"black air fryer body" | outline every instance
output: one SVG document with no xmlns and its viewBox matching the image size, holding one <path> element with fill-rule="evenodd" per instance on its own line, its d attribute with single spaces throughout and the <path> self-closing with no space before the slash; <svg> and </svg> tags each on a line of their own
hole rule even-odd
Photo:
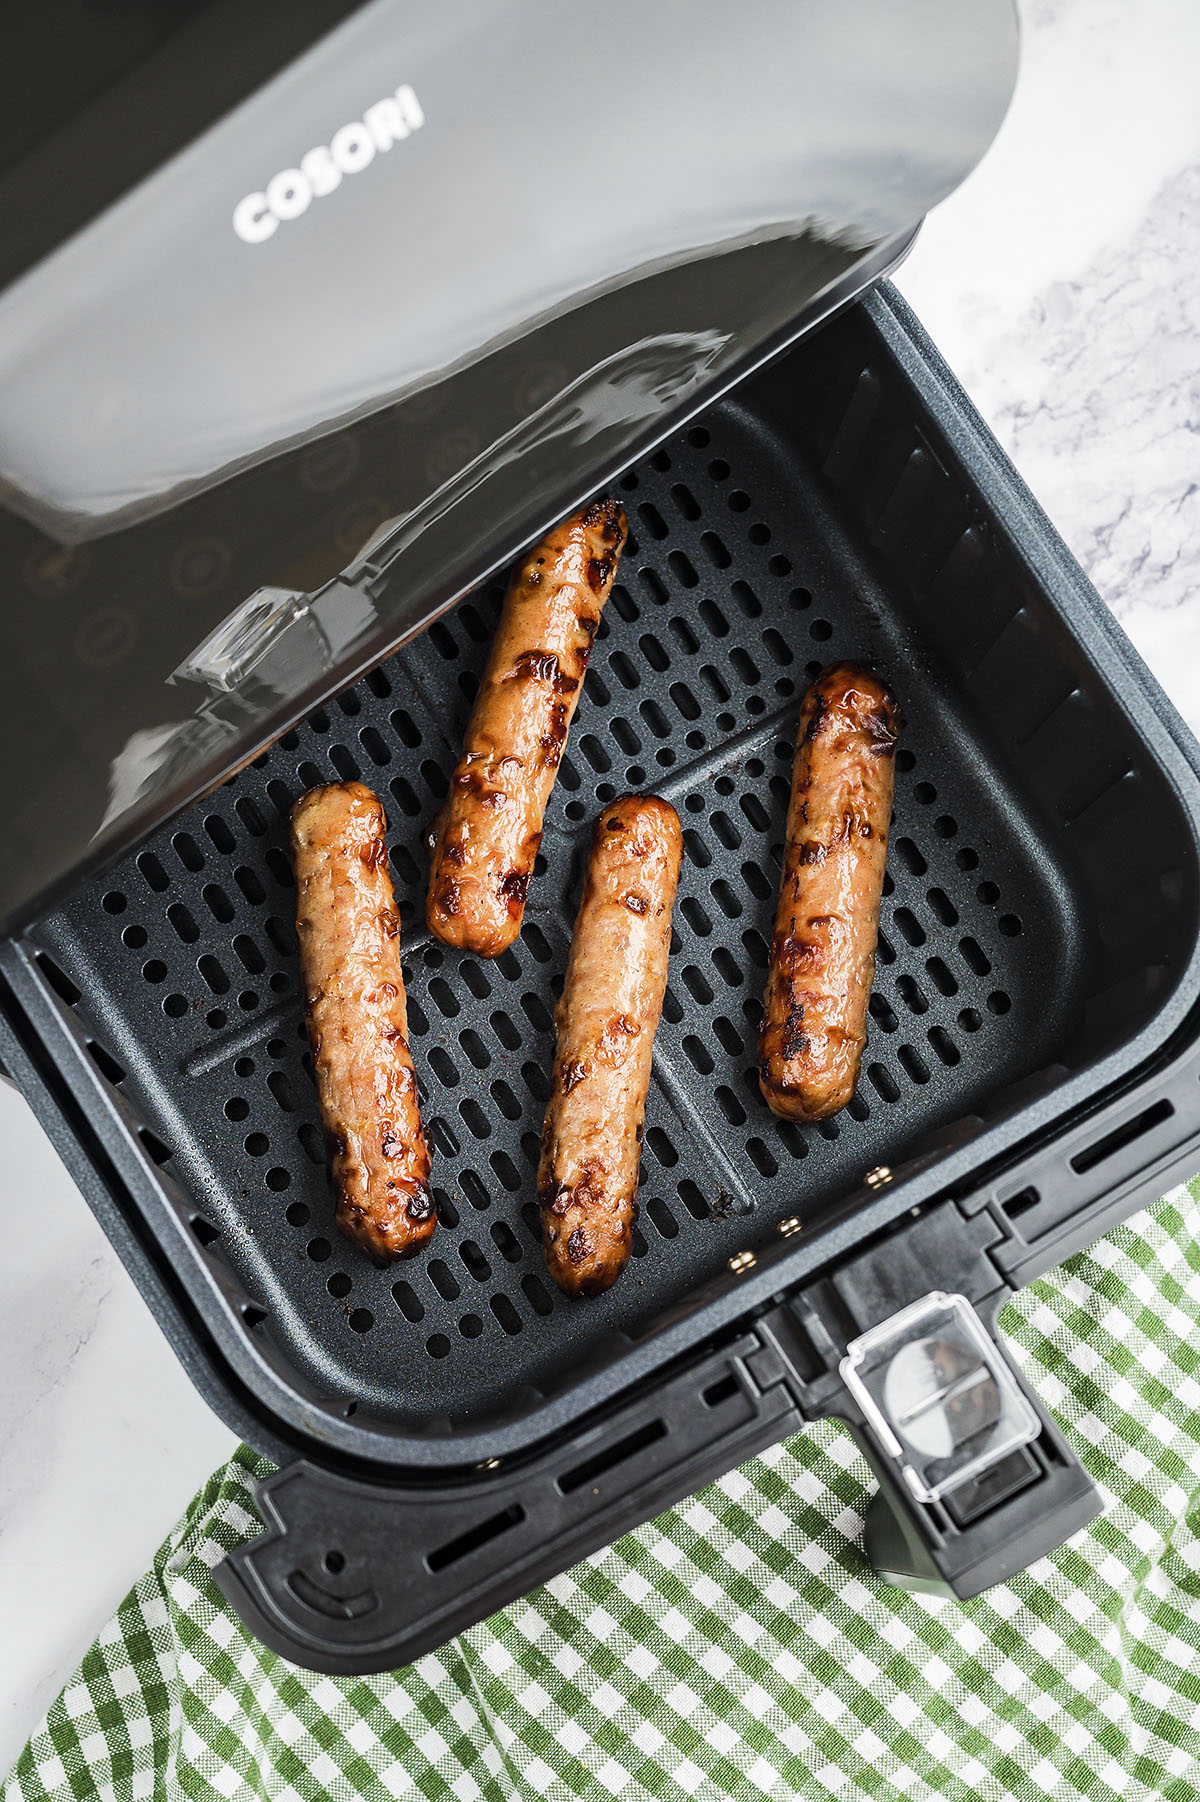
<svg viewBox="0 0 1200 1802">
<path fill-rule="evenodd" d="M 192 92 L 179 142 L 151 142 L 51 241 L 31 241 L 0 302 L 0 359 L 23 373 L 0 409 L 7 510 L 0 522 L 12 704 L 29 791 L 12 798 L 0 985 L 0 1049 L 203 1393 L 227 1422 L 283 1467 L 260 1491 L 268 1532 L 221 1567 L 219 1582 L 262 1640 L 313 1669 L 371 1672 L 404 1662 L 813 1417 L 847 1420 L 881 1478 L 867 1549 L 892 1579 L 972 1595 L 1062 1542 L 1098 1505 L 1056 1428 L 1008 1368 L 993 1335 L 1006 1296 L 1188 1171 L 1200 1140 L 1200 753 L 893 291 L 870 285 L 989 140 L 1012 82 L 1010 11 L 925 6 L 773 9 L 771 56 L 808 86 L 783 109 L 756 44 L 729 46 L 717 9 L 699 8 L 682 50 L 629 8 L 609 12 L 624 55 L 605 130 L 580 130 L 569 168 L 514 182 L 526 141 L 495 73 L 494 8 L 465 23 L 383 4 L 308 24 L 270 69 L 248 59 L 239 92 Z M 542 1269 L 534 1176 L 557 996 L 592 818 L 619 791 L 663 793 L 685 822 L 686 858 L 647 1122 L 634 1259 L 616 1288 L 585 1306 L 559 1296 Z M 440 1224 L 428 1257 L 380 1272 L 336 1236 L 302 1018 L 285 822 L 303 787 L 355 777 L 385 799 Z M 799 698 L 821 664 L 858 656 L 889 675 L 906 714 L 865 1075 L 848 1111 L 812 1130 L 775 1121 L 758 1096 L 754 1054 Z M 423 929 L 424 829 L 440 803 L 491 638 L 508 556 L 569 505 L 615 484 L 632 528 L 552 802 L 521 941 L 493 963 L 447 953 Z M 986 1416 L 957 1464 L 923 1461 L 898 1424 L 885 1379 L 904 1343 L 975 1345 Z M 17 218 L 83 115 L 197 66 L 188 37 L 221 27 L 222 9 L 201 7 L 114 66 L 46 139 L 15 147 L 0 193 Z M 503 64 L 549 83 L 582 24 L 515 3 L 505 13 Z M 150 344 L 127 332 L 130 271 L 163 268 L 163 235 L 176 245 Z M 447 222 L 489 221 L 460 267 L 445 249 Z M 638 119 L 639 190 L 621 156 Z"/>
</svg>

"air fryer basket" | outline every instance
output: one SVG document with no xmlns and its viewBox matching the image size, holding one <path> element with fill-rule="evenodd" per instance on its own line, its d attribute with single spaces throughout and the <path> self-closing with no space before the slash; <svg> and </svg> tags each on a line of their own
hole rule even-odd
<svg viewBox="0 0 1200 1802">
<path fill-rule="evenodd" d="M 826 326 L 619 480 L 632 529 L 552 802 L 521 941 L 495 963 L 457 956 L 423 928 L 424 830 L 442 798 L 495 623 L 502 587 L 476 592 L 3 954 L 10 995 L 27 1024 L 10 1057 L 46 1110 L 64 1084 L 94 1171 L 134 1158 L 122 1216 L 148 1259 L 220 1407 L 275 1456 L 296 1447 L 323 1468 L 365 1545 L 396 1474 L 509 1461 L 482 1501 L 462 1501 L 466 1551 L 510 1558 L 509 1525 L 547 1535 L 519 1461 L 629 1389 L 620 1418 L 644 1490 L 617 1492 L 565 1548 L 569 1557 L 818 1411 L 850 1413 L 825 1382 L 846 1339 L 909 1300 L 899 1239 L 877 1260 L 872 1239 L 903 1219 L 916 1290 L 961 1289 L 991 1318 L 1011 1285 L 1102 1229 L 1101 1197 L 1127 1212 L 1141 1193 L 1129 1180 L 1165 1149 L 1186 1157 L 1200 1122 L 1196 1101 L 1113 1102 L 1133 1128 L 1076 1121 L 1124 1072 L 1178 1068 L 1168 1044 L 1196 998 L 1198 786 L 1177 724 L 895 298 L 884 293 Z M 678 807 L 687 843 L 671 969 L 648 1110 L 634 1258 L 618 1286 L 586 1306 L 561 1298 L 543 1270 L 533 1181 L 558 994 L 592 821 L 601 804 L 627 789 L 654 789 Z M 428 1257 L 380 1272 L 336 1234 L 299 996 L 285 822 L 305 786 L 349 777 L 368 781 L 386 801 L 413 1032 L 441 1224 Z M 863 658 L 893 681 L 905 714 L 868 1050 L 858 1096 L 840 1118 L 806 1130 L 773 1119 L 758 1096 L 755 1047 L 800 695 L 825 660 Z M 1058 1485 L 1058 1532 L 1087 1517 L 1086 1490 L 1048 1423 L 1008 1487 Z M 424 1632 L 305 1657 L 337 1669 L 378 1668 L 475 1616 L 463 1595 Z M 718 1348 L 702 1374 L 668 1412 L 665 1365 L 702 1341 Z M 721 1384 L 756 1406 L 719 1433 L 711 1424 Z M 506 1592 L 557 1566 L 543 1552 L 510 1566 Z M 951 1578 L 964 1593 L 1012 1567 L 1000 1561 Z M 1030 1181 L 1032 1145 L 1055 1161 L 1055 1181 Z M 778 1301 L 803 1278 L 818 1284 L 803 1307 Z M 912 1576 L 919 1561 L 892 1544 L 889 1569 Z M 296 1657 L 296 1642 L 262 1616 L 255 1625 Z M 572 1483 L 552 1485 L 556 1509 L 594 1474 Z M 770 1303 L 750 1341 L 730 1337 Z M 1060 1156 L 1068 1123 L 1086 1149 Z M 789 1381 L 761 1379 L 768 1353 Z"/>
</svg>

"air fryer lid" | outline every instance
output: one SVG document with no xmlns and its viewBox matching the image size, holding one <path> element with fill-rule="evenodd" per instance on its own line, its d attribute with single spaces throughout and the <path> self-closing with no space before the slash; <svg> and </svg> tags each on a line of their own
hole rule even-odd
<svg viewBox="0 0 1200 1802">
<path fill-rule="evenodd" d="M 1010 0 L 860 0 L 834 9 L 813 0 L 765 0 L 743 15 L 714 4 L 561 8 L 545 4 L 376 0 L 318 42 L 0 293 L 0 554 L 11 754 L 24 779 L 4 789 L 0 914 L 11 919 L 84 865 L 130 841 L 255 751 L 291 719 L 405 635 L 679 417 L 894 262 L 923 213 L 967 174 L 997 130 L 1015 77 L 1015 25 Z M 54 206 L 44 178 L 52 131 L 0 173 L 6 207 Z M 152 95 L 157 58 L 145 56 L 136 75 Z"/>
</svg>

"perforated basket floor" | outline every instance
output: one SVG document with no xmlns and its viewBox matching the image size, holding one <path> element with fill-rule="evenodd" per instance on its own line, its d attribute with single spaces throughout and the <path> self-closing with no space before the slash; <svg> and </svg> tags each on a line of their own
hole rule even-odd
<svg viewBox="0 0 1200 1802">
<path fill-rule="evenodd" d="M 480 592 L 38 929 L 37 940 L 74 987 L 99 1067 L 145 1116 L 152 1147 L 196 1200 L 199 1236 L 229 1262 L 264 1315 L 256 1326 L 329 1401 L 414 1426 L 447 1416 L 479 1422 L 561 1384 L 608 1335 L 635 1332 L 793 1216 L 809 1229 L 871 1169 L 1049 1059 L 1077 998 L 1071 898 L 1023 807 L 954 707 L 948 685 L 906 628 L 902 598 L 885 590 L 844 534 L 819 482 L 750 412 L 729 403 L 622 480 L 632 530 L 553 799 L 520 944 L 495 963 L 455 955 L 423 932 L 424 828 L 442 799 L 498 611 L 500 587 Z M 593 815 L 614 794 L 644 787 L 673 801 L 687 829 L 674 949 L 649 1103 L 634 1259 L 614 1291 L 585 1305 L 560 1298 L 542 1268 L 534 1180 L 558 993 Z M 429 1256 L 379 1272 L 336 1233 L 300 1006 L 285 822 L 303 788 L 337 778 L 362 778 L 385 799 L 405 940 L 409 1012 L 442 1223 Z M 794 716 L 805 685 L 827 660 L 860 656 L 892 680 L 906 713 L 870 1037 L 859 1094 L 840 1118 L 806 1131 L 774 1120 L 758 1095 L 755 1045 L 790 778 Z"/>
</svg>

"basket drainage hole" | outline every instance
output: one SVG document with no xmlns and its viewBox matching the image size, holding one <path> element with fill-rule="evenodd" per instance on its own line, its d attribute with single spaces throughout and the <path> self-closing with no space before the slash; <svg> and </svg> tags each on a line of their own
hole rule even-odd
<svg viewBox="0 0 1200 1802">
<path fill-rule="evenodd" d="M 477 1338 L 483 1332 L 483 1322 L 480 1316 L 471 1312 L 459 1320 L 459 1331 L 465 1338 L 472 1339 Z"/>
<path fill-rule="evenodd" d="M 178 993 L 171 993 L 165 997 L 162 1004 L 164 1013 L 171 1018 L 182 1018 L 188 1011 L 188 1003 L 185 997 Z"/>
<path fill-rule="evenodd" d="M 301 1226 L 306 1225 L 310 1217 L 310 1210 L 307 1204 L 300 1202 L 295 1202 L 289 1206 L 285 1212 L 285 1218 L 292 1226 Z"/>
<path fill-rule="evenodd" d="M 103 896 L 101 905 L 108 914 L 115 916 L 124 911 L 127 905 L 127 898 L 122 892 L 113 890 Z"/>
<path fill-rule="evenodd" d="M 429 1355 L 439 1359 L 445 1357 L 450 1352 L 450 1339 L 444 1334 L 438 1333 L 430 1336 L 426 1343 L 426 1349 Z"/>
<path fill-rule="evenodd" d="M 958 1016 L 958 1023 L 961 1029 L 968 1032 L 974 1032 L 979 1030 L 982 1024 L 982 1016 L 976 1009 L 968 1007 L 961 1010 Z"/>
<path fill-rule="evenodd" d="M 243 1097 L 232 1097 L 226 1103 L 223 1110 L 225 1115 L 230 1121 L 239 1122 L 245 1120 L 248 1116 L 250 1111 L 248 1102 Z"/>
<path fill-rule="evenodd" d="M 234 1067 L 235 1074 L 240 1077 L 247 1077 L 254 1074 L 255 1066 L 253 1058 L 243 1057 L 236 1060 Z"/>
<path fill-rule="evenodd" d="M 332 1248 L 328 1240 L 322 1237 L 317 1237 L 309 1241 L 306 1249 L 307 1255 L 312 1261 L 323 1262 L 329 1258 Z"/>
<path fill-rule="evenodd" d="M 245 1011 L 251 1011 L 259 1005 L 259 997 L 256 992 L 248 990 L 240 993 L 238 997 L 238 1005 Z"/>
<path fill-rule="evenodd" d="M 328 1279 L 326 1287 L 329 1293 L 336 1298 L 341 1298 L 348 1294 L 352 1286 L 350 1277 L 342 1272 L 336 1272 Z"/>
<path fill-rule="evenodd" d="M 161 1166 L 173 1156 L 172 1148 L 148 1127 L 138 1128 L 138 1136 L 155 1164 Z"/>
<path fill-rule="evenodd" d="M 122 942 L 131 949 L 142 949 L 147 942 L 147 934 L 144 928 L 137 924 L 126 927 L 122 933 Z"/>
<path fill-rule="evenodd" d="M 215 1008 L 206 1013 L 206 1023 L 212 1030 L 218 1030 L 224 1027 L 227 1023 L 228 1016 L 224 1009 Z"/>
<path fill-rule="evenodd" d="M 372 1312 L 365 1308 L 358 1308 L 351 1311 L 348 1321 L 351 1330 L 362 1335 L 374 1326 L 374 1317 Z"/>
<path fill-rule="evenodd" d="M 1006 936 L 1018 936 L 1022 930 L 1022 923 L 1018 916 L 1011 914 L 1007 914 L 1000 917 L 997 924 L 999 932 Z"/>
<path fill-rule="evenodd" d="M 344 1554 L 340 1550 L 332 1549 L 325 1554 L 322 1563 L 327 1573 L 334 1575 L 340 1574 L 344 1570 L 346 1562 Z M 348 1415 L 353 1409 L 355 1404 L 350 1403 L 344 1411 Z"/>
<path fill-rule="evenodd" d="M 716 725 L 719 731 L 723 732 L 727 732 L 732 730 L 735 724 L 734 716 L 730 713 L 726 712 L 720 712 L 716 718 Z"/>
<path fill-rule="evenodd" d="M 1004 991 L 994 991 L 987 997 L 987 1006 L 990 1012 L 998 1016 L 1006 1014 L 1011 1009 L 1011 999 Z"/>
</svg>

